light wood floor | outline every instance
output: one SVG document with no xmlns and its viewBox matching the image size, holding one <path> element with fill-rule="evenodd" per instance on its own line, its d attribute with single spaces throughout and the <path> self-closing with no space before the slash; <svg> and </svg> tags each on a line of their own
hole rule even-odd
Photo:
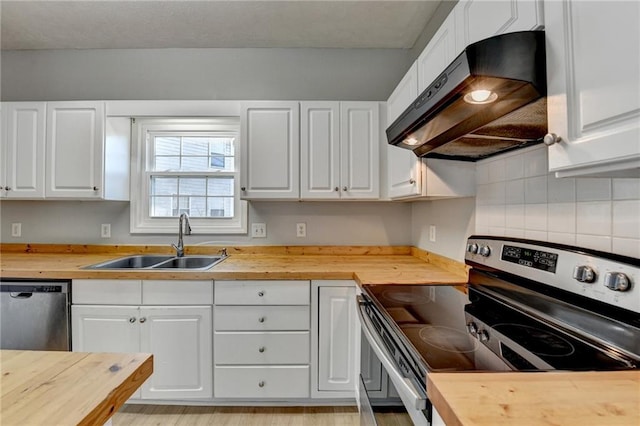
<svg viewBox="0 0 640 426">
<path fill-rule="evenodd" d="M 359 426 L 359 415 L 356 407 L 213 407 L 179 406 L 129 405 L 125 405 L 113 417 L 113 426 L 133 425 L 138 426 L 191 426 L 198 425 L 243 426 L 295 426 L 299 425 L 310 426 Z M 381 424 L 391 426 L 411 426 L 411 422 L 396 414 L 388 413 L 382 420 Z"/>
</svg>

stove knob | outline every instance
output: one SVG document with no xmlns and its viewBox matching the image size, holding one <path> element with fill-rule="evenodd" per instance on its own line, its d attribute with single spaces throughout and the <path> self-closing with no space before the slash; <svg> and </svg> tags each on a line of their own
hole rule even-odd
<svg viewBox="0 0 640 426">
<path fill-rule="evenodd" d="M 480 247 L 479 252 L 480 255 L 484 257 L 489 257 L 491 253 L 491 248 L 487 245 L 488 246 L 484 246 Z"/>
<path fill-rule="evenodd" d="M 480 330 L 478 333 L 478 339 L 482 342 L 487 342 L 489 339 L 489 335 L 487 331 L 485 330 Z"/>
<path fill-rule="evenodd" d="M 470 334 L 475 335 L 477 334 L 478 330 L 477 324 L 472 321 L 471 321 L 467 323 L 467 329 Z"/>
<path fill-rule="evenodd" d="M 629 278 L 626 274 L 622 273 L 614 272 L 607 272 L 604 277 L 604 285 L 611 290 L 623 292 L 629 290 L 631 286 L 631 282 Z"/>
<path fill-rule="evenodd" d="M 473 244 L 469 244 L 467 247 L 467 251 L 472 254 L 476 254 L 478 251 L 478 245 L 474 243 Z"/>
<path fill-rule="evenodd" d="M 597 275 L 594 269 L 588 266 L 581 265 L 574 267 L 573 278 L 580 282 L 587 283 L 593 283 L 596 279 Z"/>
</svg>

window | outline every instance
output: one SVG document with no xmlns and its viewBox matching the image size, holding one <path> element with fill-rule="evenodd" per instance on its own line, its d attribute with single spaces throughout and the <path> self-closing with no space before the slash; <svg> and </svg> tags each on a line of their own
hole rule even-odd
<svg viewBox="0 0 640 426">
<path fill-rule="evenodd" d="M 194 233 L 246 233 L 247 205 L 239 197 L 239 189 L 238 120 L 226 118 L 206 119 L 174 119 L 146 118 L 134 120 L 133 133 L 136 139 L 133 152 L 131 227 L 131 233 L 174 233 L 177 228 L 177 217 L 186 212 L 190 217 Z"/>
</svg>

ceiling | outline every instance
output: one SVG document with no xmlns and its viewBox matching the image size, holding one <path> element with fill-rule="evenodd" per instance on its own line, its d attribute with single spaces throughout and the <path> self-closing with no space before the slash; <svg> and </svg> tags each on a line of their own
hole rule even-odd
<svg viewBox="0 0 640 426">
<path fill-rule="evenodd" d="M 94 1 L 63 1 L 1 0 L 1 49 L 6 50 L 46 49 L 147 48 L 258 48 L 271 47 L 294 48 L 391 48 L 408 49 L 413 47 L 441 0 L 404 1 L 400 0 L 377 1 L 369 0 L 306 0 L 284 1 L 267 0 L 153 1 Z"/>
</svg>

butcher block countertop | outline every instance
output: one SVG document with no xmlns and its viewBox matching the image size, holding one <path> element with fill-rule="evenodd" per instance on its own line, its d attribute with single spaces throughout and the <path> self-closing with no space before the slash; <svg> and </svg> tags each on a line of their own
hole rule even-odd
<svg viewBox="0 0 640 426">
<path fill-rule="evenodd" d="M 172 254 L 171 248 L 162 246 L 84 246 L 4 244 L 1 248 L 0 273 L 3 278 L 70 279 L 84 278 L 89 279 L 182 279 L 191 280 L 214 279 L 224 280 L 245 279 L 282 279 L 355 280 L 361 284 L 424 284 L 429 283 L 452 284 L 464 284 L 467 280 L 467 271 L 465 265 L 447 258 L 410 247 L 349 247 L 345 246 L 325 247 L 244 247 L 228 249 L 229 257 L 209 270 L 201 271 L 187 270 L 88 270 L 83 267 L 132 254 L 152 253 L 157 254 Z M 186 254 L 218 254 L 220 247 L 187 247 Z"/>
<path fill-rule="evenodd" d="M 113 415 L 153 372 L 153 356 L 149 354 L 120 354 L 0 350 L 0 424 L 8 426 L 15 425 L 102 425 Z"/>
</svg>

